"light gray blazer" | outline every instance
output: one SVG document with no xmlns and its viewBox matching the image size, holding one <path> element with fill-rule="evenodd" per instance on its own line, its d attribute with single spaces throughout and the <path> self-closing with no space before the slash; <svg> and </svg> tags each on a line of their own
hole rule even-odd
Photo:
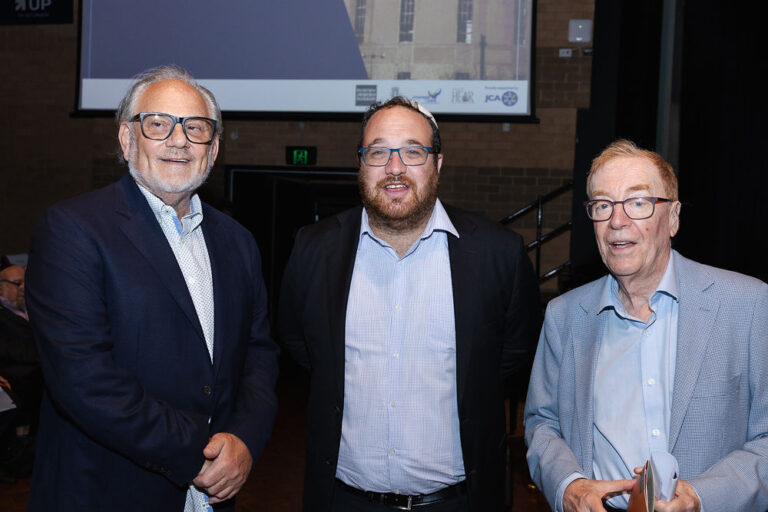
<svg viewBox="0 0 768 512">
<path fill-rule="evenodd" d="M 707 512 L 726 511 L 765 511 L 768 507 L 768 285 L 754 278 L 700 264 L 676 254 L 680 293 L 677 355 L 670 426 L 669 449 L 679 462 L 680 478 L 689 481 L 697 491 Z M 593 477 L 593 395 L 596 364 L 605 323 L 604 315 L 598 316 L 598 301 L 607 276 L 562 295 L 549 303 L 535 358 L 525 409 L 525 424 L 528 462 L 532 478 L 553 508 L 558 485 L 574 471 Z"/>
</svg>

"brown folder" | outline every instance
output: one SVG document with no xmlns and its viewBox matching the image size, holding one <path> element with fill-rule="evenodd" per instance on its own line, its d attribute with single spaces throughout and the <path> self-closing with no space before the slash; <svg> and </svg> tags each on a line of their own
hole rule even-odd
<svg viewBox="0 0 768 512">
<path fill-rule="evenodd" d="M 627 512 L 653 512 L 655 499 L 654 482 L 653 467 L 649 459 L 645 464 L 642 472 L 637 479 L 630 495 Z"/>
</svg>

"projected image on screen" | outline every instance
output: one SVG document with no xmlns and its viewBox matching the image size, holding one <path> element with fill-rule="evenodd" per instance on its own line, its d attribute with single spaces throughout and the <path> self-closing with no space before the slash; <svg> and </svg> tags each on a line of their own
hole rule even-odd
<svg viewBox="0 0 768 512">
<path fill-rule="evenodd" d="M 529 9 L 520 10 L 522 4 L 514 1 L 452 0 L 346 0 L 346 5 L 368 77 L 374 79 L 467 80 L 525 80 L 529 78 L 530 54 L 528 29 L 531 23 Z"/>
<path fill-rule="evenodd" d="M 110 110 L 116 108 L 133 75 L 152 66 L 174 63 L 185 67 L 214 92 L 226 112 L 270 112 L 345 113 L 362 112 L 370 104 L 399 94 L 427 104 L 434 113 L 511 116 L 530 115 L 532 0 L 282 0 L 278 2 L 183 0 L 112 2 L 105 0 L 82 0 L 79 110 Z"/>
</svg>

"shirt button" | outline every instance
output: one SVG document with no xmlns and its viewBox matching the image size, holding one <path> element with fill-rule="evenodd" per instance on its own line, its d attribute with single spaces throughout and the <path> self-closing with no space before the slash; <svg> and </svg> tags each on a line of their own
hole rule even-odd
<svg viewBox="0 0 768 512">
<path fill-rule="evenodd" d="M 399 356 L 400 355 L 396 352 L 397 353 L 393 353 L 393 358 L 398 358 Z"/>
<path fill-rule="evenodd" d="M 396 450 L 395 449 L 391 449 L 390 451 L 390 455 L 394 455 L 396 454 Z"/>
<path fill-rule="evenodd" d="M 394 400 L 393 402 L 390 403 L 392 404 L 390 404 L 392 408 L 394 408 L 396 404 L 395 404 Z"/>
<path fill-rule="evenodd" d="M 401 310 L 401 306 L 398 304 L 399 305 L 395 305 L 395 310 L 399 311 Z"/>
<path fill-rule="evenodd" d="M 399 261 L 397 262 L 398 266 L 402 266 L 403 264 L 403 262 L 401 261 Z"/>
<path fill-rule="evenodd" d="M 651 433 L 654 438 L 658 437 L 660 434 L 660 430 L 658 429 L 653 429 Z"/>
<path fill-rule="evenodd" d="M 204 385 L 202 388 L 202 393 L 205 395 L 209 395 L 212 393 L 212 389 L 210 385 Z"/>
<path fill-rule="evenodd" d="M 647 381 L 648 386 L 654 386 L 656 382 L 655 379 L 651 378 L 650 377 Z"/>
</svg>

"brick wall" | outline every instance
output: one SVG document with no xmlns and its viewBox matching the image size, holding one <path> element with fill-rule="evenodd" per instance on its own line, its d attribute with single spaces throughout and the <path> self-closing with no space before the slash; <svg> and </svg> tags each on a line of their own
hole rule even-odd
<svg viewBox="0 0 768 512">
<path fill-rule="evenodd" d="M 0 58 L 4 75 L 0 83 L 0 107 L 3 136 L 0 143 L 0 254 L 27 251 L 29 233 L 42 210 L 56 201 L 94 189 L 116 180 L 124 171 L 116 158 L 116 130 L 111 119 L 70 116 L 75 104 L 77 49 L 77 23 L 70 25 L 32 26 L 0 26 Z M 536 113 L 539 123 L 523 124 L 440 122 L 445 158 L 441 179 L 441 196 L 447 201 L 497 220 L 567 181 L 572 176 L 577 108 L 588 108 L 591 58 L 567 40 L 568 19 L 577 18 L 592 19 L 594 0 L 537 0 L 536 93 Z M 260 121 L 234 120 L 225 122 L 225 135 L 218 161 L 206 190 L 213 195 L 223 195 L 225 188 L 224 164 L 277 165 L 284 164 L 284 146 L 302 144 L 318 146 L 318 166 L 356 166 L 354 152 L 359 126 L 357 122 L 306 121 Z M 571 214 L 571 196 L 567 193 L 545 207 L 545 231 L 565 222 Z M 545 249 L 544 260 L 555 265 L 568 258 L 567 235 Z M 529 240 L 535 233 L 534 216 L 527 216 L 513 226 Z M 573 48 L 572 58 L 559 58 L 558 48 Z"/>
</svg>

